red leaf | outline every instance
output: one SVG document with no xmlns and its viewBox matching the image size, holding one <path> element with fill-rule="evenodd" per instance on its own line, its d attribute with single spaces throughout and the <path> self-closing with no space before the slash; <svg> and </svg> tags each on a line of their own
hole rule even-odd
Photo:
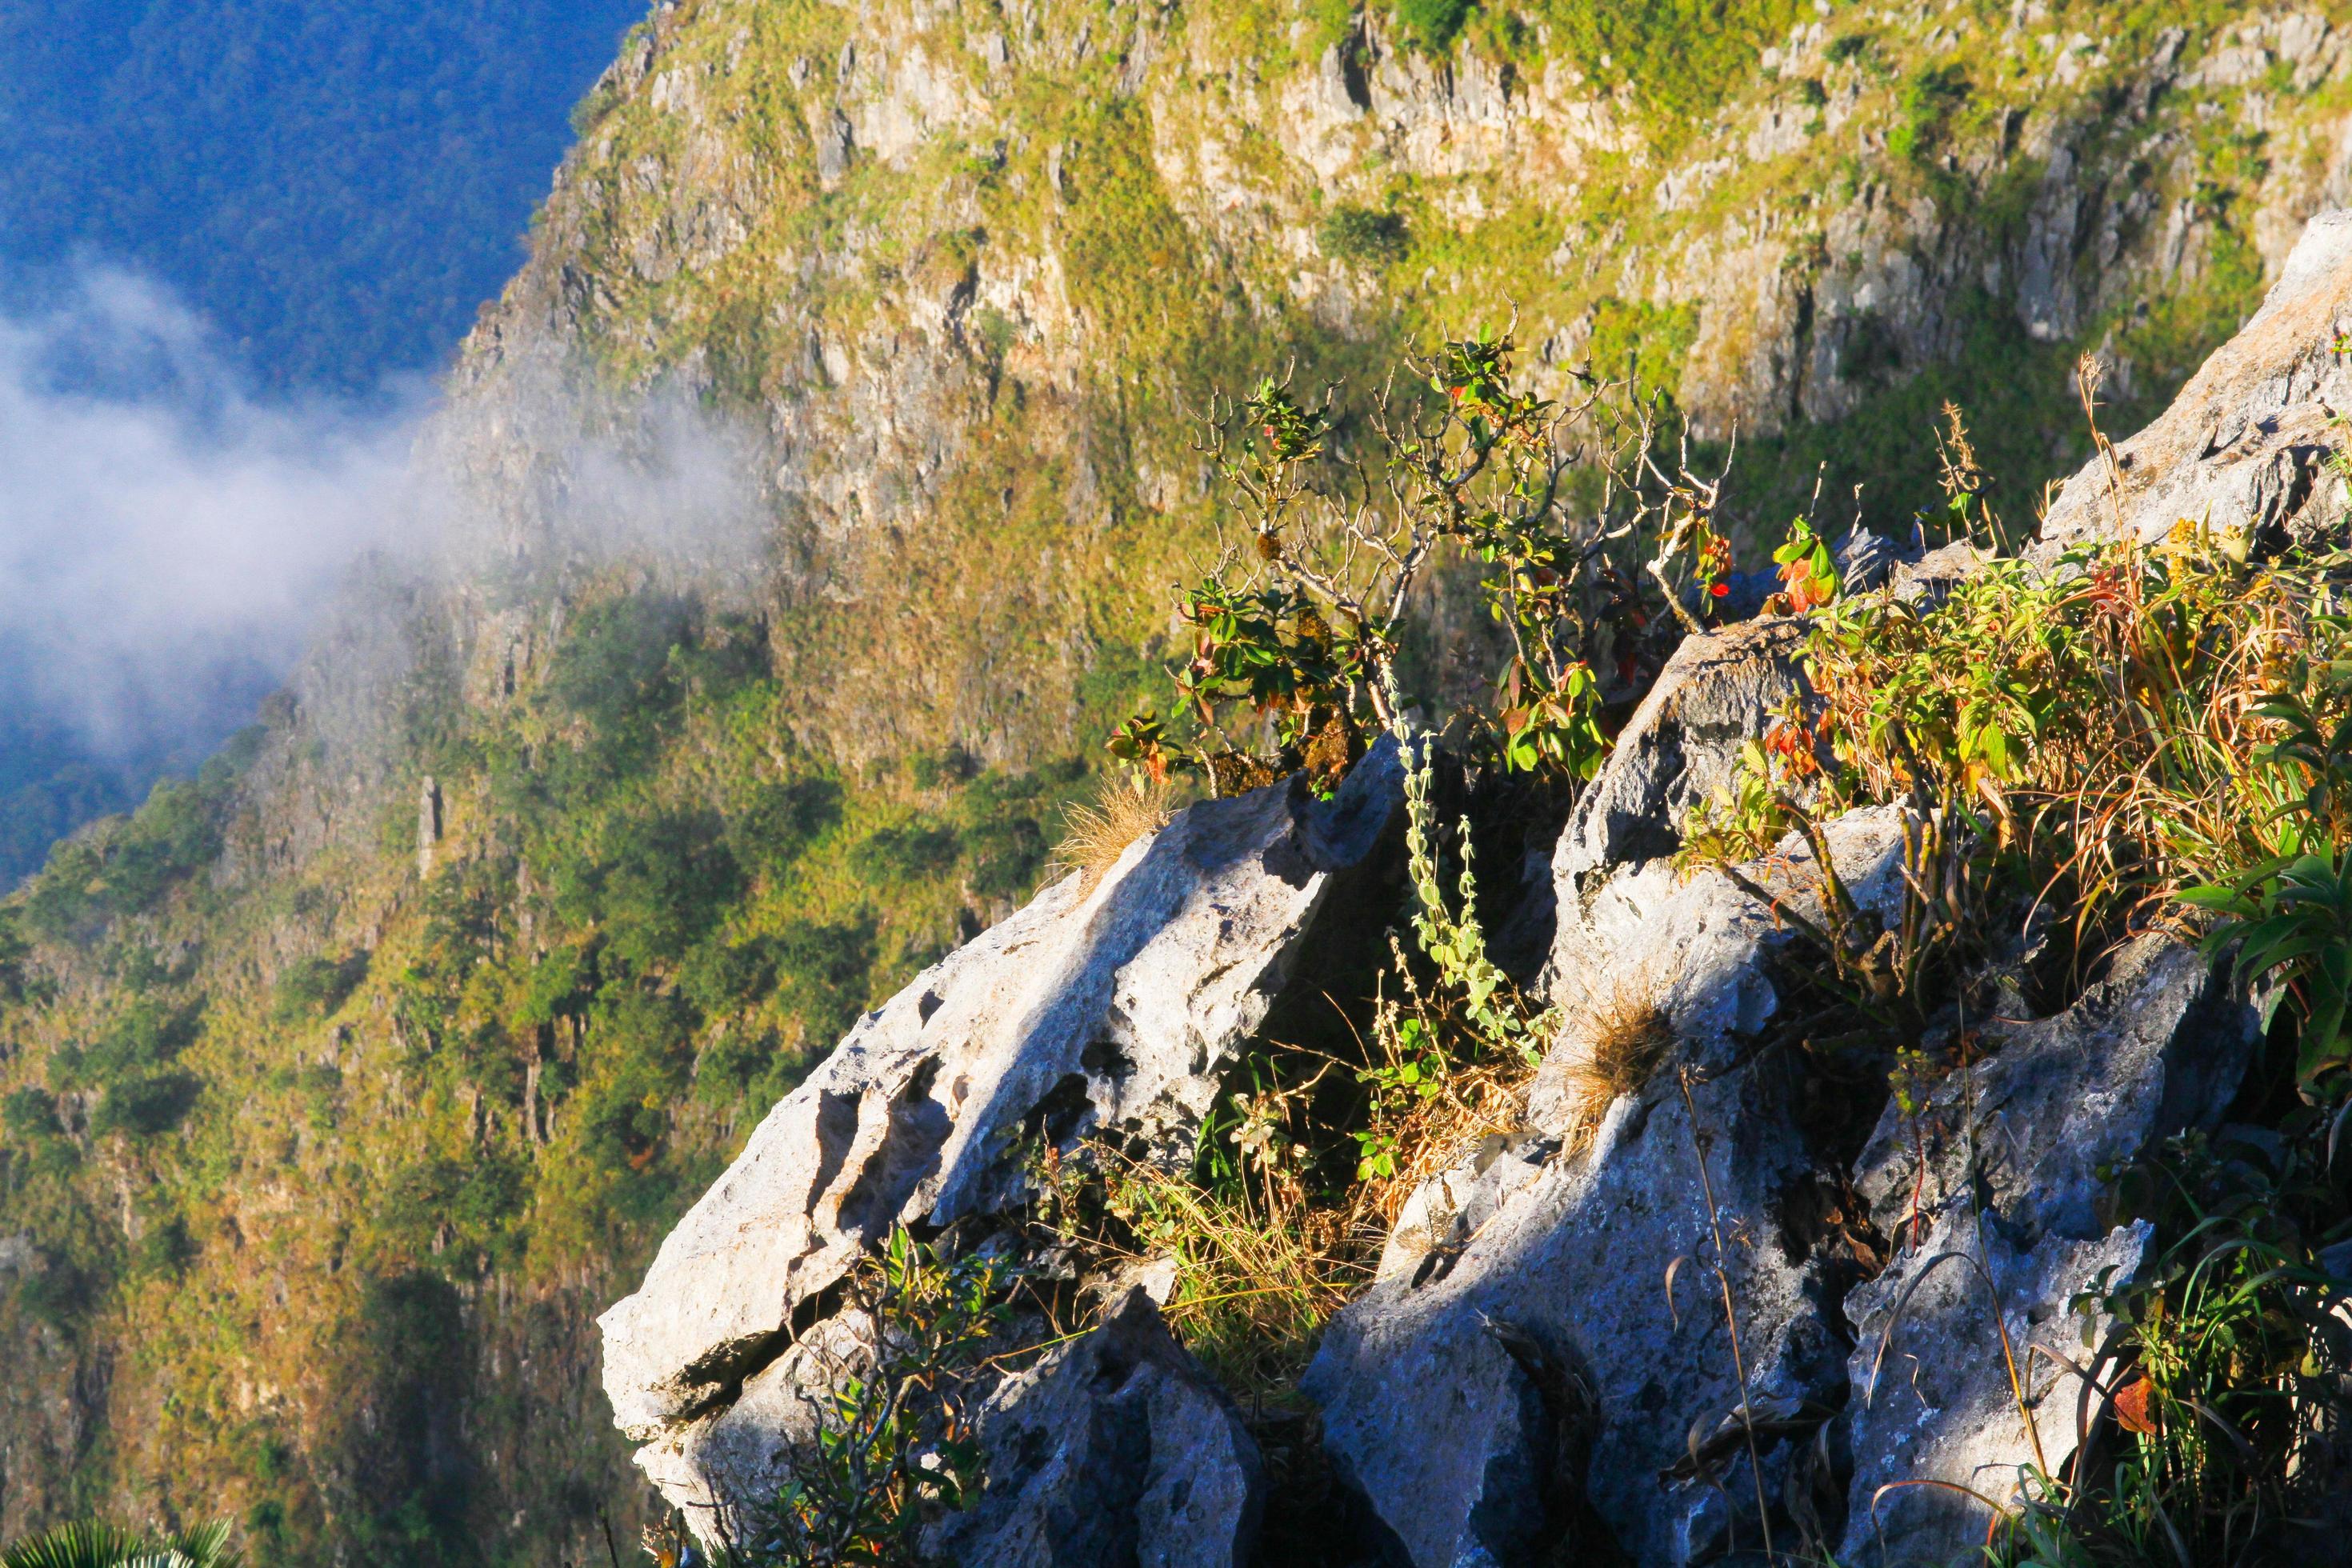
<svg viewBox="0 0 2352 1568">
<path fill-rule="evenodd" d="M 2145 1377 L 2135 1376 L 2133 1380 L 2120 1388 L 2114 1397 L 2114 1407 L 2119 1425 L 2126 1431 L 2140 1434 L 2155 1434 L 2158 1428 L 2148 1409 L 2151 1384 Z"/>
</svg>

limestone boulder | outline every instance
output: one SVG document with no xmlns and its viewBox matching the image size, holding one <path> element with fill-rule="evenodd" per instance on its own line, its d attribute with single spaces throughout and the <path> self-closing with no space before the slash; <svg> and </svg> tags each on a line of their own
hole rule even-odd
<svg viewBox="0 0 2352 1568">
<path fill-rule="evenodd" d="M 1138 1287 L 1112 1310 L 1098 1329 L 1004 1383 L 993 1393 L 977 1419 L 987 1483 L 981 1496 L 932 1528 L 925 1544 L 939 1561 L 975 1568 L 1243 1568 L 1253 1562 L 1265 1485 L 1259 1452 L 1227 1396 L 1173 1339 L 1148 1292 Z"/>
<path fill-rule="evenodd" d="M 1553 857 L 1551 879 L 1563 926 L 1584 894 L 1622 868 L 1673 855 L 1681 846 L 1679 825 L 1689 808 L 1728 781 L 1741 743 L 1761 733 L 1769 718 L 1799 687 L 1798 660 L 1809 629 L 1801 618 L 1772 616 L 1683 641 L 1621 733 L 1600 773 L 1580 796 Z"/>
<path fill-rule="evenodd" d="M 1780 1005 L 1772 965 L 1795 939 L 1762 905 L 1715 873 L 1683 878 L 1662 858 L 1612 872 L 1565 911 L 1553 969 L 1569 1021 L 1538 1078 L 1526 1135 L 1428 1184 L 1407 1204 L 1370 1288 L 1328 1328 L 1302 1387 L 1322 1406 L 1325 1449 L 1379 1551 L 1414 1568 L 1517 1563 L 1565 1538 L 1600 1560 L 1678 1565 L 1761 1544 L 1755 1470 L 1737 1413 L 1746 1398 L 1775 1512 L 1793 1445 L 1843 1398 L 1845 1342 L 1822 1308 L 1827 1281 L 1803 1220 L 1819 1163 L 1803 1135 L 1789 1064 L 1754 1048 Z M 1900 816 L 1873 809 L 1829 824 L 1831 850 L 1862 905 L 1886 915 L 1899 897 Z M 1620 1094 L 1599 1114 L 1574 1066 L 1632 1012 L 1672 1038 L 1650 1081 Z M 1804 910 L 1816 877 L 1794 838 L 1750 874 Z M 1714 1268 L 1729 1281 L 1737 1321 L 1727 1322 Z"/>
<path fill-rule="evenodd" d="M 2155 541 L 2182 520 L 2245 530 L 2259 542 L 2309 532 L 2342 515 L 2347 491 L 2329 459 L 2344 444 L 2334 422 L 2352 408 L 2352 359 L 2338 345 L 2352 327 L 2352 212 L 2334 209 L 2311 219 L 2259 310 L 2200 368 L 2169 407 L 2145 429 L 2115 444 L 2112 459 L 2097 454 L 2067 482 L 2046 515 L 2037 552 L 2045 558 L 2092 540 L 2126 537 Z"/>
<path fill-rule="evenodd" d="M 1854 1184 L 1897 1254 L 1883 1274 L 1849 1292 L 1843 1306 L 1855 1335 L 1844 1428 L 1855 1462 L 1842 1562 L 1870 1567 L 1951 1560 L 1981 1541 L 1991 1504 L 2008 1504 L 2027 1465 L 2062 1466 L 2078 1444 L 2084 1385 L 2067 1363 L 2087 1367 L 2111 1327 L 2102 1314 L 2071 1310 L 2077 1294 L 2109 1281 L 2127 1281 L 2147 1260 L 2154 1234 L 2144 1221 L 2111 1226 L 2102 1213 L 2103 1173 L 2182 1131 L 2216 1126 L 2235 1093 L 2259 1037 L 2259 1013 L 2194 951 L 2160 933 L 2139 938 L 2114 958 L 2109 975 L 2064 1012 L 2042 1021 L 1986 1024 L 1987 1057 L 1916 1098 L 1916 1115 L 1890 1103 L 1855 1166 Z M 2025 1398 L 2009 1379 L 2013 1357 Z"/>
<path fill-rule="evenodd" d="M 851 1033 L 759 1126 L 740 1156 L 666 1239 L 639 1289 L 604 1314 L 604 1383 L 619 1426 L 647 1449 L 648 1467 L 676 1501 L 708 1502 L 701 1455 L 757 1453 L 782 1436 L 790 1401 L 789 1349 L 825 1316 L 827 1290 L 897 1225 L 930 1232 L 1024 1203 L 1029 1163 L 1041 1149 L 1108 1137 L 1135 1158 L 1185 1160 L 1227 1065 L 1303 966 L 1311 970 L 1319 931 L 1393 901 L 1350 882 L 1380 877 L 1402 791 L 1395 748 L 1383 743 L 1357 766 L 1335 799 L 1318 802 L 1297 783 L 1197 805 L 1134 846 L 1091 888 L 1075 873 L 921 974 Z"/>
</svg>

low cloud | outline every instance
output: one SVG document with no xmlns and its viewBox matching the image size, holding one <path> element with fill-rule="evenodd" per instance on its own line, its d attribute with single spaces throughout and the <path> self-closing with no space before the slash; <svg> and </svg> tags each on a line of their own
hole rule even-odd
<svg viewBox="0 0 2352 1568">
<path fill-rule="evenodd" d="M 23 729 L 65 731 L 97 755 L 121 758 L 197 752 L 249 714 L 252 700 L 289 669 L 353 562 L 366 552 L 418 545 L 407 455 L 429 400 L 422 383 L 362 403 L 265 399 L 254 394 L 230 352 L 206 324 L 154 285 L 122 271 L 86 269 L 27 305 L 0 288 L 0 667 L 9 689 L 0 700 Z"/>
<path fill-rule="evenodd" d="M 149 280 L 92 268 L 39 296 L 0 277 L 0 889 L 37 830 L 8 831 L 9 792 L 87 759 L 105 765 L 122 805 L 160 771 L 189 769 L 252 715 L 264 694 L 288 684 L 328 751 L 362 767 L 397 763 L 397 708 L 420 653 L 463 658 L 487 617 L 512 605 L 544 619 L 571 586 L 619 562 L 722 603 L 749 601 L 779 563 L 758 427 L 718 413 L 689 385 L 609 388 L 553 339 L 532 339 L 467 375 L 450 412 L 422 380 L 363 400 L 261 396 L 215 331 Z"/>
</svg>

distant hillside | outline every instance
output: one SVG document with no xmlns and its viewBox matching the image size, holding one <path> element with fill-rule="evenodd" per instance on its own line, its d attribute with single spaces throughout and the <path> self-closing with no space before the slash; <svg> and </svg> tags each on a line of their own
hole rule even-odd
<svg viewBox="0 0 2352 1568">
<path fill-rule="evenodd" d="M 0 265 L 55 261 L 88 250 L 155 272 L 222 324 L 274 384 L 368 387 L 385 371 L 434 367 L 516 265 L 527 216 L 569 140 L 564 115 L 608 61 L 620 33 L 646 13 L 644 0 L 425 0 L 411 5 L 259 0 L 167 5 L 156 0 L 60 0 L 55 5 L 0 8 Z"/>
<path fill-rule="evenodd" d="M 566 120 L 646 0 L 427 0 L 411 5 L 59 0 L 54 5 L 0 7 L 0 316 L 39 312 L 79 260 L 125 267 L 157 279 L 216 324 L 266 393 L 368 392 L 389 373 L 436 371 L 519 262 L 530 212 L 571 138 Z M 102 812 L 133 805 L 159 775 L 184 773 L 243 721 L 279 672 L 254 668 L 223 683 L 218 712 L 124 715 L 117 744 L 95 746 L 17 680 L 0 692 L 0 889 L 38 867 L 54 839 Z"/>
</svg>

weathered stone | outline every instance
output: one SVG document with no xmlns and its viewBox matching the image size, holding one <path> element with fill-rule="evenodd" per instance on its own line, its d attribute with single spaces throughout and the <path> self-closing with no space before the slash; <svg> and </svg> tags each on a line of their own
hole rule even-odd
<svg viewBox="0 0 2352 1568">
<path fill-rule="evenodd" d="M 1371 1286 L 1328 1330 L 1303 1387 L 1324 1406 L 1325 1448 L 1382 1549 L 1417 1568 L 1515 1560 L 1565 1533 L 1601 1531 L 1643 1565 L 1702 1561 L 1734 1539 L 1757 1545 L 1753 1476 L 1743 1442 L 1709 1455 L 1710 1478 L 1661 1479 L 1733 1413 L 1743 1392 L 1715 1284 L 1687 1259 L 1710 1258 L 1723 1237 L 1751 1407 L 1784 1415 L 1840 1396 L 1845 1351 L 1820 1312 L 1821 1270 L 1788 1224 L 1790 1194 L 1813 1173 L 1783 1069 L 1743 1048 L 1778 1008 L 1767 957 L 1792 939 L 1761 906 L 1711 872 L 1680 882 L 1663 859 L 1612 877 L 1568 914 L 1555 963 L 1570 1019 L 1529 1106 L 1534 1134 L 1424 1188 L 1409 1205 Z M 1566 1068 L 1632 987 L 1631 1005 L 1662 1007 L 1678 1042 L 1668 1071 L 1610 1106 L 1583 1151 L 1566 1137 L 1572 1116 Z M 1830 824 L 1832 849 L 1864 905 L 1885 911 L 1898 894 L 1899 817 L 1879 809 Z M 1807 905 L 1811 862 L 1794 840 L 1751 873 Z M 1772 1490 L 1787 1458 L 1770 1434 L 1759 1437 Z M 1687 1103 L 1672 1068 L 1695 1068 Z"/>
<path fill-rule="evenodd" d="M 1990 558 L 1988 552 L 1969 541 L 1957 541 L 1895 565 L 1888 583 L 1896 599 L 1916 605 L 1934 606 L 1948 596 L 1953 587 Z"/>
<path fill-rule="evenodd" d="M 1608 869 L 1668 856 L 1680 847 L 1679 824 L 1689 807 L 1728 781 L 1740 743 L 1760 733 L 1767 720 L 1798 687 L 1797 657 L 1809 629 L 1801 618 L 1776 617 L 1740 625 L 1681 644 L 1622 731 L 1601 773 L 1580 796 L 1555 853 L 1552 872 L 1563 918 L 1581 889 Z"/>
<path fill-rule="evenodd" d="M 2328 463 L 2341 443 L 2333 423 L 2352 403 L 2352 362 L 2336 347 L 2352 325 L 2352 213 L 2338 210 L 2312 218 L 2256 314 L 2207 361 L 2168 409 L 2144 430 L 2114 447 L 2114 467 L 2097 454 L 2066 484 L 2044 520 L 2039 552 L 2045 556 L 2089 540 L 2128 536 L 2154 541 L 2182 520 L 2270 536 L 2304 532 L 2342 514 L 2346 486 Z"/>
<path fill-rule="evenodd" d="M 2035 1342 L 2082 1364 L 2107 1332 L 2105 1318 L 2071 1315 L 2071 1299 L 2105 1277 L 2127 1280 L 2144 1261 L 2153 1233 L 2144 1222 L 2110 1229 L 2101 1214 L 2102 1169 L 2133 1159 L 2173 1133 L 2219 1123 L 2259 1039 L 2258 1014 L 2200 955 L 2166 936 L 2141 937 L 2116 956 L 2111 973 L 2064 1013 L 2039 1022 L 1985 1026 L 1992 1054 L 1927 1092 L 1915 1119 L 1890 1103 L 1856 1165 L 1855 1183 L 1880 1229 L 1904 1248 L 1881 1277 L 1849 1292 L 1844 1309 L 1857 1333 L 1846 1422 L 1856 1463 L 1843 1562 L 1871 1565 L 1947 1561 L 1982 1539 L 1987 1505 L 1948 1489 L 1960 1486 L 2005 1505 L 2026 1464 L 2061 1465 L 2075 1447 L 2081 1381 L 2061 1363 L 2028 1350 Z M 2028 1393 L 2022 1410 L 2009 1378 L 2011 1355 Z M 2009 1350 L 2006 1353 L 1990 1309 L 1997 1289 Z"/>
<path fill-rule="evenodd" d="M 798 1313 L 897 1224 L 940 1226 L 1024 1200 L 1026 1159 L 1037 1145 L 1112 1135 L 1139 1157 L 1186 1158 L 1226 1060 L 1265 1016 L 1342 872 L 1362 867 L 1383 838 L 1402 792 L 1395 749 L 1384 743 L 1359 764 L 1335 801 L 1319 804 L 1296 784 L 1197 805 L 1128 851 L 1091 891 L 1074 875 L 942 961 L 855 1027 L 834 1054 L 761 1123 L 741 1154 L 667 1237 L 638 1291 L 604 1314 L 606 1388 L 622 1430 L 646 1443 L 716 1411 L 787 1345 Z"/>
<path fill-rule="evenodd" d="M 1599 1032 L 1619 1025 L 1630 1012 L 1651 1006 L 1664 1011 L 1687 1057 L 1712 1069 L 1729 1064 L 1778 1009 L 1778 993 L 1766 969 L 1765 955 L 1793 938 L 1768 909 L 1713 871 L 1681 872 L 1668 858 L 1622 868 L 1592 888 L 1559 921 L 1550 963 L 1550 999 L 1562 1014 L 1563 1028 L 1536 1075 L 1528 1104 L 1529 1121 L 1554 1133 L 1568 1130 L 1570 1079 Z M 1890 921 L 1899 914 L 1901 816 L 1894 807 L 1870 807 L 1833 819 L 1823 826 L 1842 874 L 1859 906 Z M 1799 914 L 1820 920 L 1811 851 L 1792 833 L 1768 861 L 1747 868 L 1752 879 L 1785 896 Z"/>
<path fill-rule="evenodd" d="M 1836 545 L 1836 563 L 1842 593 L 1866 593 L 1884 585 L 1894 573 L 1925 554 L 1924 546 L 1906 546 L 1856 524 Z"/>
<path fill-rule="evenodd" d="M 942 1561 L 970 1568 L 1244 1568 L 1252 1560 L 1263 1503 L 1264 1475 L 1258 1450 L 1225 1395 L 1171 1337 L 1148 1293 L 1138 1288 L 1091 1333 L 1006 1382 L 991 1395 L 978 1420 L 987 1485 L 969 1509 L 939 1522 L 925 1542 Z"/>
<path fill-rule="evenodd" d="M 2069 1314 L 2071 1298 L 2103 1277 L 2127 1279 L 2140 1267 L 2152 1240 L 2153 1229 L 2143 1220 L 2091 1239 L 2052 1235 L 2033 1247 L 2019 1247 L 1997 1224 L 1956 1210 L 1940 1215 L 1914 1248 L 1876 1279 L 1848 1292 L 1844 1308 L 1861 1334 L 1850 1368 L 1853 1392 L 1845 1420 L 1855 1464 L 1841 1563 L 1874 1568 L 1961 1561 L 1983 1542 L 1993 1508 L 2009 1509 L 2027 1465 L 2046 1464 L 2054 1474 L 2077 1447 L 2080 1378 L 2027 1348 L 2037 1342 L 2086 1367 L 2085 1328 L 2095 1344 L 2108 1330 L 2103 1314 L 2087 1321 Z M 2008 1378 L 2011 1354 L 2027 1393 L 2022 1409 Z M 1998 1330 L 1991 1303 L 1997 1288 L 2000 1306 Z M 1891 1323 L 1896 1341 L 1880 1355 Z"/>
<path fill-rule="evenodd" d="M 634 1458 L 648 1480 L 707 1539 L 741 1538 L 756 1527 L 759 1507 L 774 1494 L 817 1431 L 822 1400 L 841 1369 L 869 1365 L 875 1325 L 865 1313 L 849 1309 L 818 1321 L 772 1362 L 748 1378 L 733 1401 L 685 1425 L 670 1428 L 637 1450 Z"/>
</svg>

